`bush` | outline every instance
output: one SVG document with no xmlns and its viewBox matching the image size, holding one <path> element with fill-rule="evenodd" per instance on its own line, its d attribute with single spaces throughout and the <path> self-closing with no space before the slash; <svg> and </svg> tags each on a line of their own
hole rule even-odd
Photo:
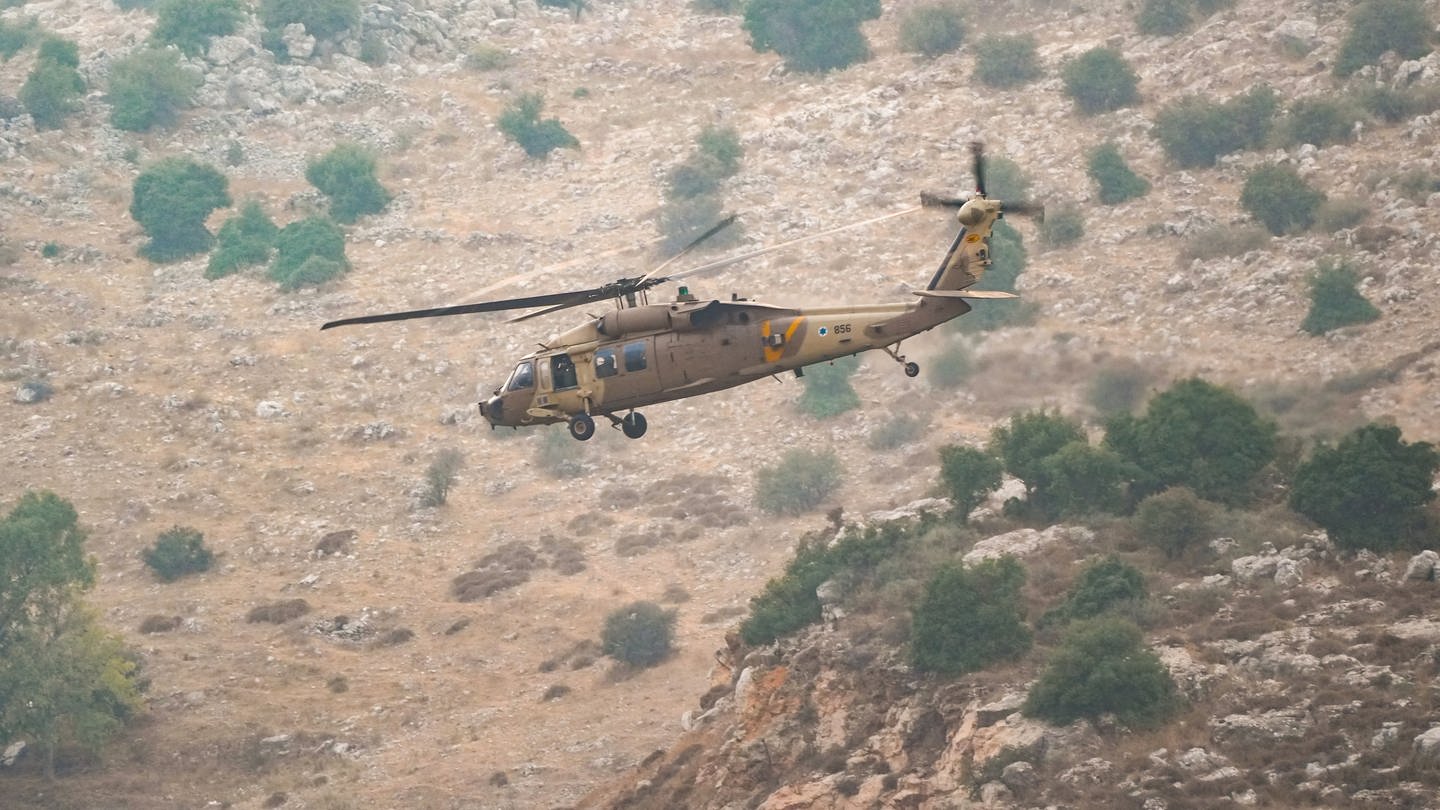
<svg viewBox="0 0 1440 810">
<path fill-rule="evenodd" d="M 192 56 L 204 53 L 211 39 L 216 36 L 226 36 L 234 32 L 247 13 L 237 0 L 162 0 L 155 8 L 156 23 L 149 39 L 158 46 L 175 45 L 186 54 Z"/>
<path fill-rule="evenodd" d="M 1099 202 L 1108 205 L 1114 205 L 1145 195 L 1152 188 L 1149 182 L 1132 171 L 1114 143 L 1107 143 L 1093 149 L 1088 156 L 1087 171 L 1090 178 L 1099 186 Z"/>
<path fill-rule="evenodd" d="M 279 231 L 275 240 L 276 254 L 268 271 L 269 277 L 280 284 L 283 290 L 293 290 L 305 285 L 317 285 L 347 270 L 349 265 L 344 253 L 344 236 L 338 225 L 328 218 L 313 216 L 290 224 Z"/>
<path fill-rule="evenodd" d="M 1086 52 L 1065 66 L 1062 75 L 1066 91 L 1084 114 L 1095 114 L 1115 110 L 1139 102 L 1138 77 L 1120 53 L 1114 49 L 1099 47 Z"/>
<path fill-rule="evenodd" d="M 1084 213 L 1080 206 L 1069 202 L 1055 207 L 1054 211 L 1047 211 L 1046 215 L 1039 225 L 1039 235 L 1041 240 L 1047 247 L 1054 248 L 1071 245 L 1084 236 Z"/>
<path fill-rule="evenodd" d="M 1268 86 L 1260 85 L 1223 103 L 1217 103 L 1198 96 L 1188 96 L 1165 106 L 1158 114 L 1152 132 L 1169 158 L 1182 168 L 1211 167 L 1220 156 L 1242 150 L 1262 147 L 1268 137 L 1279 102 L 1279 96 Z"/>
<path fill-rule="evenodd" d="M 78 45 L 75 41 L 51 35 L 47 35 L 42 38 L 39 45 L 37 56 L 37 62 L 47 62 L 71 68 L 78 68 L 80 63 Z"/>
<path fill-rule="evenodd" d="M 988 35 L 975 44 L 976 62 L 974 79 L 990 87 L 1006 88 L 1024 85 L 1039 78 L 1043 73 L 1039 59 L 1036 40 L 1032 34 L 1017 35 Z"/>
<path fill-rule="evenodd" d="M 687 198 L 669 199 L 661 209 L 659 227 L 662 236 L 661 251 L 667 255 L 673 255 L 690 245 L 699 237 L 723 219 L 724 213 L 721 199 L 713 193 Z M 713 238 L 706 244 L 721 245 L 738 238 L 739 229 L 734 224 Z"/>
<path fill-rule="evenodd" d="M 899 44 L 903 51 L 914 52 L 931 59 L 956 50 L 961 46 L 965 33 L 964 15 L 960 7 L 949 3 L 933 3 L 907 8 L 899 17 Z"/>
<path fill-rule="evenodd" d="M 1309 229 L 1314 223 L 1317 210 L 1327 196 L 1312 187 L 1302 179 L 1292 166 L 1273 164 L 1257 168 L 1249 174 L 1242 189 L 1241 205 L 1276 237 Z"/>
<path fill-rule="evenodd" d="M 1354 138 L 1354 126 L 1361 116 L 1357 107 L 1349 100 L 1330 98 L 1301 98 L 1292 103 L 1280 125 L 1281 141 L 1287 145 L 1311 144 L 1318 147 L 1334 143 L 1348 143 Z"/>
<path fill-rule="evenodd" d="M 302 598 L 295 598 L 257 606 L 249 611 L 246 618 L 248 623 L 262 623 L 283 624 L 311 612 L 311 606 Z"/>
<path fill-rule="evenodd" d="M 1316 227 L 1324 232 L 1332 233 L 1357 226 L 1369 216 L 1371 207 L 1368 201 L 1356 198 L 1339 198 L 1337 199 L 1328 199 L 1316 210 Z"/>
<path fill-rule="evenodd" d="M 720 161 L 700 153 L 695 153 L 671 170 L 667 176 L 665 196 L 669 200 L 685 200 L 706 195 L 713 195 L 717 193 L 721 184 L 727 176 Z"/>
<path fill-rule="evenodd" d="M 1381 312 L 1356 289 L 1360 277 L 1351 265 L 1342 261 L 1321 260 L 1317 271 L 1310 279 L 1311 306 L 1300 328 L 1312 335 L 1321 335 L 1340 327 L 1379 320 Z"/>
<path fill-rule="evenodd" d="M 539 119 L 543 106 L 543 97 L 538 93 L 524 93 L 504 109 L 498 123 L 500 131 L 521 147 L 529 157 L 542 159 L 557 148 L 579 148 L 579 141 L 566 130 L 557 118 Z"/>
<path fill-rule="evenodd" d="M 260 7 L 261 20 L 268 31 L 279 32 L 288 25 L 296 23 L 303 25 L 309 34 L 319 40 L 336 39 L 359 23 L 360 17 L 360 0 L 262 0 Z"/>
<path fill-rule="evenodd" d="M 1403 88 L 1392 88 L 1382 85 L 1366 85 L 1355 92 L 1355 99 L 1367 113 L 1387 123 L 1395 123 L 1440 109 L 1440 88 L 1427 85 L 1414 85 Z"/>
<path fill-rule="evenodd" d="M 998 458 L 976 448 L 948 445 L 939 448 L 941 481 L 955 506 L 954 513 L 961 523 L 967 523 L 969 514 L 1001 485 L 1003 466 Z"/>
<path fill-rule="evenodd" d="M 12 22 L 0 19 L 0 58 L 7 62 L 32 41 L 39 29 L 37 22 L 33 18 L 22 22 Z"/>
<path fill-rule="evenodd" d="M 1349 76 L 1365 65 L 1376 63 L 1384 52 L 1394 51 L 1403 59 L 1417 59 L 1431 52 L 1428 40 L 1434 28 L 1421 4 L 1416 0 L 1367 0 L 1354 9 L 1350 16 L 1350 29 L 1342 45 L 1333 71 L 1338 76 Z"/>
<path fill-rule="evenodd" d="M 947 342 L 941 351 L 930 359 L 926 366 L 927 371 L 926 378 L 934 388 L 944 391 L 957 389 L 970 378 L 974 371 L 975 363 L 971 352 L 965 343 L 958 341 Z"/>
<path fill-rule="evenodd" d="M 757 507 L 768 513 L 783 515 L 798 515 L 819 505 L 838 487 L 841 479 L 840 461 L 833 451 L 814 451 L 803 449 L 791 449 L 784 454 L 777 465 L 760 469 L 757 473 L 756 486 Z"/>
<path fill-rule="evenodd" d="M 1161 549 L 1169 559 L 1180 559 L 1192 548 L 1210 539 L 1213 508 L 1187 488 L 1175 487 L 1145 498 L 1138 506 L 1131 522 L 1139 539 L 1146 544 Z"/>
<path fill-rule="evenodd" d="M 773 51 L 783 58 L 788 68 L 802 72 L 827 72 L 867 60 L 870 55 L 868 43 L 860 30 L 860 23 L 881 16 L 880 0 L 751 0 L 744 7 L 743 27 L 749 33 L 753 50 L 761 53 Z"/>
<path fill-rule="evenodd" d="M 1142 418 L 1120 413 L 1108 422 L 1104 444 L 1137 467 L 1132 492 L 1141 496 L 1174 486 L 1188 486 L 1203 498 L 1233 505 L 1250 500 L 1255 477 L 1274 459 L 1276 444 L 1276 425 L 1260 417 L 1249 403 L 1229 390 L 1194 377 L 1179 382 L 1151 399 Z"/>
<path fill-rule="evenodd" d="M 605 621 L 602 636 L 602 652 L 633 667 L 651 667 L 663 661 L 671 652 L 676 612 L 647 601 L 638 601 L 609 613 Z"/>
<path fill-rule="evenodd" d="M 1064 602 L 1045 614 L 1040 624 L 1049 624 L 1094 618 L 1116 607 L 1137 602 L 1146 599 L 1146 589 L 1142 572 L 1112 555 L 1086 565 L 1070 590 Z"/>
<path fill-rule="evenodd" d="M 1140 629 L 1132 623 L 1121 619 L 1109 618 L 1079 623 L 1072 626 L 1027 696 L 1023 711 L 1028 716 L 1040 718 L 1059 725 L 1066 725 L 1080 718 L 1097 718 L 1103 714 L 1114 713 L 1122 723 L 1133 728 L 1152 728 L 1161 725 L 1181 707 L 1181 701 L 1171 676 L 1155 654 L 1145 647 Z"/>
<path fill-rule="evenodd" d="M 927 424 L 924 419 L 900 413 L 872 430 L 867 440 L 867 447 L 873 451 L 891 450 L 916 441 L 924 435 Z"/>
<path fill-rule="evenodd" d="M 142 559 L 164 582 L 171 582 L 187 574 L 203 572 L 212 567 L 213 553 L 204 546 L 203 533 L 190 527 L 175 526 L 159 535 L 155 543 L 142 551 Z"/>
<path fill-rule="evenodd" d="M 823 612 L 816 591 L 820 585 L 837 576 L 843 575 L 852 582 L 859 581 L 884 560 L 893 559 L 906 542 L 925 528 L 926 523 L 912 524 L 893 521 L 846 533 L 832 545 L 826 545 L 823 539 L 812 535 L 802 540 L 783 575 L 768 581 L 762 593 L 750 600 L 750 615 L 742 622 L 740 631 L 743 641 L 749 645 L 769 644 L 782 636 L 820 620 Z"/>
<path fill-rule="evenodd" d="M 65 118 L 81 109 L 81 96 L 85 90 L 84 80 L 74 66 L 61 61 L 44 58 L 42 45 L 42 57 L 37 62 L 21 88 L 19 99 L 34 120 L 37 129 L 50 130 L 62 128 Z M 51 39 L 46 44 L 58 41 Z"/>
<path fill-rule="evenodd" d="M 269 261 L 279 230 L 257 201 L 251 200 L 246 202 L 237 215 L 227 220 L 221 227 L 217 236 L 217 248 L 208 261 L 205 278 L 214 280 L 237 272 L 244 267 L 263 264 Z"/>
<path fill-rule="evenodd" d="M 1130 469 L 1118 455 L 1105 447 L 1093 447 L 1084 441 L 1073 441 L 1042 461 L 1043 482 L 1033 501 L 1033 506 L 1046 518 L 1076 517 L 1099 512 L 1115 513 L 1121 510 L 1124 504 L 1122 488 Z"/>
<path fill-rule="evenodd" d="M 376 163 L 374 156 L 357 144 L 343 143 L 334 147 L 321 158 L 311 161 L 306 168 L 305 178 L 330 199 L 330 214 L 338 222 L 347 224 L 355 222 L 360 216 L 381 212 L 391 199 L 391 195 L 383 188 L 375 177 Z"/>
<path fill-rule="evenodd" d="M 499 47 L 482 43 L 472 47 L 465 56 L 464 63 L 467 68 L 481 72 L 499 70 L 509 66 L 512 60 L 508 51 Z"/>
<path fill-rule="evenodd" d="M 738 173 L 744 153 L 744 149 L 738 131 L 733 127 L 713 125 L 707 125 L 699 134 L 696 141 L 697 153 L 711 159 L 719 166 L 722 176 L 728 178 Z"/>
<path fill-rule="evenodd" d="M 134 52 L 114 61 L 109 78 L 108 100 L 111 106 L 110 123 L 125 131 L 144 132 L 158 126 L 174 125 L 180 110 L 190 107 L 195 94 L 203 83 L 202 77 L 182 66 L 177 53 L 172 50 L 147 49 Z"/>
<path fill-rule="evenodd" d="M 859 367 L 859 358 L 854 355 L 840 358 L 827 364 L 818 364 L 807 367 L 802 378 L 804 390 L 797 403 L 802 412 L 819 419 L 831 418 L 859 407 L 861 402 L 849 379 Z"/>
<path fill-rule="evenodd" d="M 1408 443 L 1402 440 L 1400 428 L 1371 423 L 1345 435 L 1334 448 L 1322 444 L 1296 471 L 1289 505 L 1327 530 L 1338 546 L 1351 550 L 1369 549 L 1383 553 L 1400 545 L 1424 526 L 1423 506 L 1437 497 L 1431 486 L 1440 463 L 1440 454 L 1427 442 Z"/>
<path fill-rule="evenodd" d="M 1241 256 L 1251 251 L 1264 249 L 1272 238 L 1265 228 L 1255 225 L 1238 225 L 1218 224 L 1195 231 L 1187 237 L 1177 257 L 1182 263 L 1187 265 L 1197 259 L 1208 260 Z"/>
<path fill-rule="evenodd" d="M 458 472 L 464 465 L 464 456 L 459 450 L 449 448 L 440 451 L 426 470 L 426 484 L 422 501 L 425 506 L 436 507 L 444 505 L 448 498 L 448 493 L 453 486 Z"/>
<path fill-rule="evenodd" d="M 1131 413 L 1140 404 L 1151 381 L 1151 374 L 1143 367 L 1132 361 L 1120 361 L 1103 365 L 1094 372 L 1087 387 L 1086 400 L 1098 413 L 1107 416 L 1119 413 Z"/>
<path fill-rule="evenodd" d="M 1191 25 L 1191 0 L 1146 0 L 1136 19 L 1137 27 L 1140 33 L 1148 35 L 1170 36 L 1184 32 Z"/>
<path fill-rule="evenodd" d="M 977 671 L 999 661 L 1018 657 L 1030 649 L 1033 637 L 1024 622 L 1024 604 L 1020 594 L 1025 580 L 1024 569 L 1014 557 L 983 560 L 969 569 L 953 564 L 942 566 L 927 583 L 924 594 L 913 612 L 911 634 L 911 659 L 916 670 L 955 674 Z"/>
<path fill-rule="evenodd" d="M 1013 414 L 1008 423 L 994 428 L 991 434 L 989 450 L 1004 462 L 1005 471 L 1025 483 L 1027 498 L 1034 498 L 1037 492 L 1043 488 L 1046 480 L 1044 461 L 1072 442 L 1086 442 L 1086 436 L 1078 422 L 1064 417 L 1058 411 L 1052 412 L 1041 409 Z"/>
<path fill-rule="evenodd" d="M 151 241 L 141 248 L 141 254 L 156 262 L 172 261 L 207 251 L 214 239 L 205 226 L 205 222 L 214 210 L 231 204 L 226 178 L 215 168 L 183 157 L 171 157 L 160 161 L 144 171 L 134 181 L 130 214 L 143 228 Z"/>
</svg>

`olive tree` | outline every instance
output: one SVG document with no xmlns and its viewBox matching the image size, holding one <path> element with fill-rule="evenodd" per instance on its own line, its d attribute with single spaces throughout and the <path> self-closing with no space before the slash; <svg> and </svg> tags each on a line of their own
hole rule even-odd
<svg viewBox="0 0 1440 810">
<path fill-rule="evenodd" d="M 148 235 L 150 241 L 141 248 L 141 254 L 154 261 L 167 262 L 206 252 L 214 241 L 205 224 L 213 210 L 231 205 L 227 179 L 214 167 L 183 157 L 171 157 L 160 161 L 144 171 L 134 180 L 130 213 Z"/>
</svg>

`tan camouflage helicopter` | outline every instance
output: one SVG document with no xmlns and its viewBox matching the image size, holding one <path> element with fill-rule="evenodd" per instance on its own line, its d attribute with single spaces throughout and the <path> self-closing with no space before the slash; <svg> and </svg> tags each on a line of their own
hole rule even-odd
<svg viewBox="0 0 1440 810">
<path fill-rule="evenodd" d="M 519 427 L 566 422 L 574 439 L 587 440 L 595 434 L 595 417 L 604 417 L 632 440 L 646 434 L 647 420 L 636 408 L 719 391 L 787 371 L 802 376 L 804 367 L 878 348 L 903 365 L 906 376 L 917 377 L 920 367 L 898 352 L 902 341 L 971 311 L 967 299 L 1015 298 L 1014 293 L 972 290 L 991 262 L 989 243 L 993 224 L 1006 213 L 1043 215 L 1043 207 L 1029 203 L 1007 203 L 986 198 L 981 148 L 973 146 L 977 192 L 963 197 L 921 196 L 921 205 L 854 225 L 868 224 L 930 206 L 958 208 L 959 231 L 926 289 L 912 291 L 918 301 L 816 308 L 773 305 L 732 296 L 731 300 L 700 300 L 683 285 L 672 302 L 649 303 L 648 291 L 659 285 L 736 263 L 795 243 L 769 247 L 665 276 L 660 273 L 674 258 L 640 277 L 626 278 L 588 289 L 429 309 L 346 318 L 323 324 L 322 330 L 341 326 L 541 307 L 511 320 L 520 321 L 612 298 L 615 308 L 565 332 L 518 361 L 510 376 L 479 409 L 492 426 Z M 683 254 L 733 221 L 732 216 L 693 241 Z"/>
</svg>

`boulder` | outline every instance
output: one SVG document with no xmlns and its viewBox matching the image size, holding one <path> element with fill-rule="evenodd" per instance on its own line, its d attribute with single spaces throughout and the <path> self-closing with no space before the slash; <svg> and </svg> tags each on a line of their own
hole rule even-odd
<svg viewBox="0 0 1440 810">
<path fill-rule="evenodd" d="M 1412 557 L 1407 564 L 1404 576 L 1405 581 L 1434 581 L 1436 577 L 1436 569 L 1440 564 L 1440 555 L 1436 551 L 1427 549 Z"/>
<path fill-rule="evenodd" d="M 1440 726 L 1435 726 L 1415 737 L 1412 742 L 1412 747 L 1417 757 L 1432 764 L 1440 762 Z"/>
<path fill-rule="evenodd" d="M 27 747 L 27 743 L 23 740 L 16 740 L 8 745 L 0 756 L 0 762 L 6 767 L 12 767 Z"/>
</svg>

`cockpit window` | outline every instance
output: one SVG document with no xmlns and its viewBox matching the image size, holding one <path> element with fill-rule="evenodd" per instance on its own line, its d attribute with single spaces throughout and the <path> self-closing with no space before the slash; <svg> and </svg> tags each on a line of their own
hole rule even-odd
<svg viewBox="0 0 1440 810">
<path fill-rule="evenodd" d="M 615 353 L 614 349 L 608 348 L 596 350 L 594 359 L 597 378 L 607 378 L 615 375 L 618 371 Z"/>
<path fill-rule="evenodd" d="M 505 387 L 506 392 L 531 388 L 534 384 L 534 374 L 533 365 L 529 360 L 517 365 Z"/>
</svg>

